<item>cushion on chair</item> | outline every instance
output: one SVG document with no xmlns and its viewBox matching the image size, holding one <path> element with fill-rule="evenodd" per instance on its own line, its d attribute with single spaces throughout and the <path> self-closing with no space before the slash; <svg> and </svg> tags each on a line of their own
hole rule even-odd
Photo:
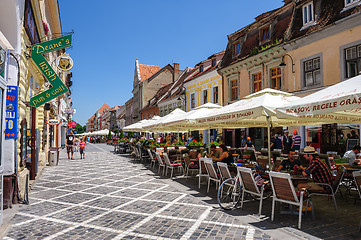
<svg viewBox="0 0 361 240">
<path fill-rule="evenodd" d="M 181 163 L 172 163 L 171 166 L 173 167 L 178 166 L 182 166 Z"/>
<path fill-rule="evenodd" d="M 190 163 L 188 167 L 191 169 L 199 169 L 199 166 L 193 163 L 191 163 L 191 165 Z"/>
</svg>

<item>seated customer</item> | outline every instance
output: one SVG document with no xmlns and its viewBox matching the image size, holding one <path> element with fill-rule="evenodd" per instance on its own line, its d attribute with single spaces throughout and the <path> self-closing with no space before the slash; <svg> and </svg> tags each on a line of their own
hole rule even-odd
<svg viewBox="0 0 361 240">
<path fill-rule="evenodd" d="M 299 183 L 298 188 L 308 188 L 310 192 L 315 191 L 330 190 L 329 187 L 325 186 L 321 187 L 320 185 L 317 185 L 317 183 L 323 183 L 328 184 L 332 186 L 332 176 L 330 171 L 326 164 L 321 160 L 318 157 L 317 153 L 313 147 L 309 146 L 308 146 L 304 148 L 304 155 L 305 159 L 310 161 L 310 164 L 302 173 L 305 177 L 311 174 L 314 182 L 310 182 L 306 184 L 300 184 Z"/>
<path fill-rule="evenodd" d="M 294 149 L 291 149 L 289 150 L 288 159 L 282 161 L 281 165 L 278 167 L 277 171 L 286 170 L 294 170 L 303 169 L 301 162 L 299 159 L 296 159 L 296 154 Z"/>
<path fill-rule="evenodd" d="M 213 161 L 217 162 L 218 161 L 223 162 L 228 164 L 228 165 L 234 162 L 233 159 L 233 157 L 229 152 L 227 148 L 224 144 L 221 144 L 220 147 L 220 156 L 219 158 L 213 157 Z"/>
<path fill-rule="evenodd" d="M 270 146 L 271 150 L 278 149 L 282 149 L 282 142 L 278 135 L 279 134 L 275 134 L 273 139 L 271 140 L 271 144 Z"/>
<path fill-rule="evenodd" d="M 360 160 L 356 160 L 356 155 L 360 153 L 360 151 L 361 147 L 357 145 L 355 145 L 352 149 L 352 150 L 346 152 L 343 157 L 348 159 L 349 165 L 352 166 L 360 164 Z"/>
<path fill-rule="evenodd" d="M 214 158 L 212 157 L 216 158 L 219 158 L 220 156 L 220 149 L 219 151 L 213 143 L 210 147 L 210 154 L 207 156 L 210 158 Z"/>
</svg>

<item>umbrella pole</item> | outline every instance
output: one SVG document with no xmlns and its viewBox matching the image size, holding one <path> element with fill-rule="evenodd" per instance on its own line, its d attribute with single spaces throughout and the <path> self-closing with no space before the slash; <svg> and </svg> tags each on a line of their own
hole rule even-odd
<svg viewBox="0 0 361 240">
<path fill-rule="evenodd" d="M 270 141 L 270 133 L 271 135 L 270 130 L 271 126 L 270 125 L 270 121 L 269 116 L 266 116 L 267 122 L 267 127 L 268 147 L 267 145 L 268 149 L 268 157 L 269 169 L 272 170 L 271 160 L 271 156 Z"/>
<path fill-rule="evenodd" d="M 208 152 L 210 155 L 210 144 L 211 146 L 210 142 L 211 144 L 210 135 L 211 135 L 210 132 L 211 128 L 210 130 L 210 126 L 208 126 Z"/>
</svg>

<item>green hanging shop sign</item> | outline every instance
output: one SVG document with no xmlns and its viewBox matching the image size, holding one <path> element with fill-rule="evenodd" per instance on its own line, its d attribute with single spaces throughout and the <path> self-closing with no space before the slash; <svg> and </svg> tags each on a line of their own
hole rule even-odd
<svg viewBox="0 0 361 240">
<path fill-rule="evenodd" d="M 58 38 L 48 41 L 33 45 L 31 49 L 31 57 L 39 69 L 44 75 L 51 85 L 51 88 L 31 98 L 29 105 L 34 107 L 38 107 L 63 94 L 69 90 L 67 88 L 53 69 L 44 57 L 43 54 L 58 50 L 67 47 L 71 46 L 72 40 L 72 35 L 68 35 L 63 37 Z"/>
</svg>

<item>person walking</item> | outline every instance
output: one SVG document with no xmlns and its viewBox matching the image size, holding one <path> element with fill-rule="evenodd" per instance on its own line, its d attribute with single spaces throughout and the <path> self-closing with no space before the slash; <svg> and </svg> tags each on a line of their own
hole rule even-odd
<svg viewBox="0 0 361 240">
<path fill-rule="evenodd" d="M 71 130 L 70 132 L 66 137 L 66 145 L 67 149 L 68 159 L 70 159 L 70 152 L 71 154 L 71 159 L 73 159 L 74 149 L 74 138 L 75 138 L 73 133 Z"/>
<path fill-rule="evenodd" d="M 78 152 L 78 145 L 80 141 L 79 142 L 79 138 L 75 137 L 74 140 L 74 152 Z"/>
<path fill-rule="evenodd" d="M 298 131 L 296 130 L 293 131 L 294 134 L 292 139 L 293 141 L 292 140 L 292 144 L 291 148 L 294 149 L 294 150 L 299 152 L 300 151 L 301 141 L 301 137 L 302 136 L 298 135 Z"/>
<path fill-rule="evenodd" d="M 84 140 L 85 139 L 81 139 L 81 142 L 79 144 L 79 150 L 81 159 L 85 159 L 85 148 L 86 144 Z"/>
</svg>

